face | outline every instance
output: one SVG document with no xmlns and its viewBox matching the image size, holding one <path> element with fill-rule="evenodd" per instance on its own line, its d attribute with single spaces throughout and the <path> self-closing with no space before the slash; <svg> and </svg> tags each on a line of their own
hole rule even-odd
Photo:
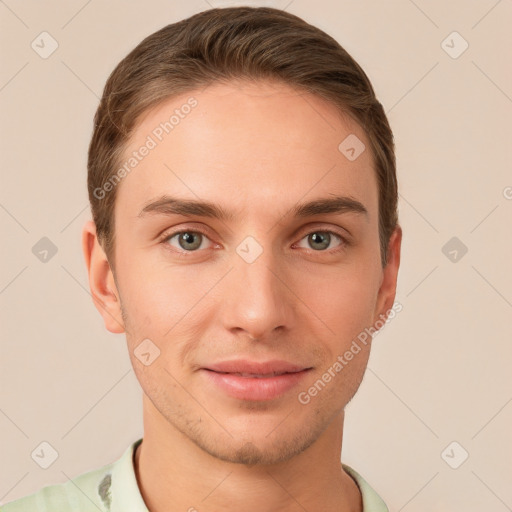
<svg viewBox="0 0 512 512">
<path fill-rule="evenodd" d="M 273 463 L 290 459 L 317 441 L 335 417 L 340 415 L 360 384 L 369 356 L 370 340 L 349 360 L 344 356 L 359 334 L 393 306 L 399 255 L 399 232 L 392 237 L 390 261 L 384 270 L 380 260 L 378 224 L 378 190 L 369 143 L 361 128 L 329 103 L 281 84 L 236 82 L 216 85 L 174 98 L 147 112 L 136 128 L 126 152 L 126 161 L 136 150 L 141 158 L 117 187 L 115 214 L 116 249 L 115 280 L 110 279 L 113 301 L 104 296 L 102 311 L 108 330 L 126 333 L 132 365 L 145 394 L 144 406 L 151 421 L 171 432 L 179 431 L 201 449 L 222 460 L 247 463 Z M 349 135 L 357 137 L 367 148 L 355 159 L 349 159 L 337 148 Z M 172 128 L 164 124 L 175 113 Z M 201 206 L 179 201 L 209 203 Z"/>
</svg>

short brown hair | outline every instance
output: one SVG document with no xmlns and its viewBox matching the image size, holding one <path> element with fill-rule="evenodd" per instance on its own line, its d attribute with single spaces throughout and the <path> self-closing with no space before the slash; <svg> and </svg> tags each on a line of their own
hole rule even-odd
<svg viewBox="0 0 512 512">
<path fill-rule="evenodd" d="M 94 120 L 94 129 L 88 152 L 88 190 L 92 213 L 99 239 L 112 266 L 114 259 L 114 210 L 116 191 L 114 186 L 106 195 L 104 186 L 114 175 L 121 162 L 123 151 L 142 113 L 171 97 L 214 83 L 237 79 L 267 79 L 279 81 L 327 100 L 352 117 L 364 130 L 370 143 L 379 189 L 379 234 L 382 267 L 386 265 L 389 239 L 398 222 L 397 205 L 398 196 L 393 135 L 383 108 L 377 99 L 369 79 L 357 62 L 330 36 L 296 16 L 281 10 L 267 7 L 233 7 L 213 9 L 196 14 L 184 20 L 168 25 L 147 37 L 120 62 L 108 78 Z"/>
</svg>

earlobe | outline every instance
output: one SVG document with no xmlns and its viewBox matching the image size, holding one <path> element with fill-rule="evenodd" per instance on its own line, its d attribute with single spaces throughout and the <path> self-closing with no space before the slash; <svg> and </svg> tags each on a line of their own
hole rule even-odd
<svg viewBox="0 0 512 512">
<path fill-rule="evenodd" d="M 105 326 L 111 333 L 121 333 L 125 332 L 125 328 L 121 312 L 121 307 L 119 295 L 111 268 L 104 251 L 97 237 L 96 226 L 92 220 L 86 222 L 83 228 L 82 235 L 82 247 L 89 278 L 89 285 L 95 306 L 104 319 Z"/>
<path fill-rule="evenodd" d="M 381 319 L 380 315 L 387 316 L 393 306 L 396 294 L 396 289 L 398 273 L 400 262 L 400 258 L 402 235 L 402 231 L 401 226 L 397 225 L 390 238 L 388 246 L 388 256 L 387 263 L 383 270 L 383 275 L 381 285 L 378 294 L 374 322 L 375 324 L 379 318 Z"/>
</svg>

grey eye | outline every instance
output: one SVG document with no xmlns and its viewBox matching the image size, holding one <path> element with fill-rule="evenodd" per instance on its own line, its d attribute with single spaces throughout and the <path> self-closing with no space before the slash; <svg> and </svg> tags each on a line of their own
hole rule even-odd
<svg viewBox="0 0 512 512">
<path fill-rule="evenodd" d="M 329 233 L 325 232 L 315 232 L 308 235 L 308 239 L 313 247 L 322 250 L 328 247 L 331 241 L 331 237 Z"/>
<path fill-rule="evenodd" d="M 198 249 L 202 246 L 204 241 L 208 238 L 200 232 L 191 231 L 182 231 L 170 236 L 166 239 L 166 242 L 173 246 L 185 251 L 190 252 L 196 251 Z M 172 240 L 177 240 L 178 244 L 178 248 Z"/>
<path fill-rule="evenodd" d="M 325 249 L 343 246 L 344 241 L 341 236 L 331 231 L 325 230 L 318 230 L 311 232 L 307 235 L 299 242 L 299 246 L 307 249 L 311 248 L 318 252 L 322 251 L 324 253 Z M 333 247 L 329 247 L 333 241 L 338 240 L 338 245 Z M 302 245 L 305 239 L 307 246 Z"/>
<path fill-rule="evenodd" d="M 178 239 L 181 247 L 186 250 L 194 250 L 200 247 L 202 240 L 202 234 L 198 233 L 188 232 L 183 233 L 179 234 Z"/>
</svg>

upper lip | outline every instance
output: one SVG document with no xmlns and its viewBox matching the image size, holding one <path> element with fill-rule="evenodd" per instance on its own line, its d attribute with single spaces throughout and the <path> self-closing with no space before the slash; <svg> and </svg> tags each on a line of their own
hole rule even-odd
<svg viewBox="0 0 512 512">
<path fill-rule="evenodd" d="M 261 362 L 240 359 L 237 360 L 223 361 L 205 366 L 204 369 L 210 370 L 223 373 L 242 373 L 258 375 L 292 373 L 296 373 L 310 368 L 302 365 L 295 364 L 281 360 L 272 360 Z"/>
</svg>

